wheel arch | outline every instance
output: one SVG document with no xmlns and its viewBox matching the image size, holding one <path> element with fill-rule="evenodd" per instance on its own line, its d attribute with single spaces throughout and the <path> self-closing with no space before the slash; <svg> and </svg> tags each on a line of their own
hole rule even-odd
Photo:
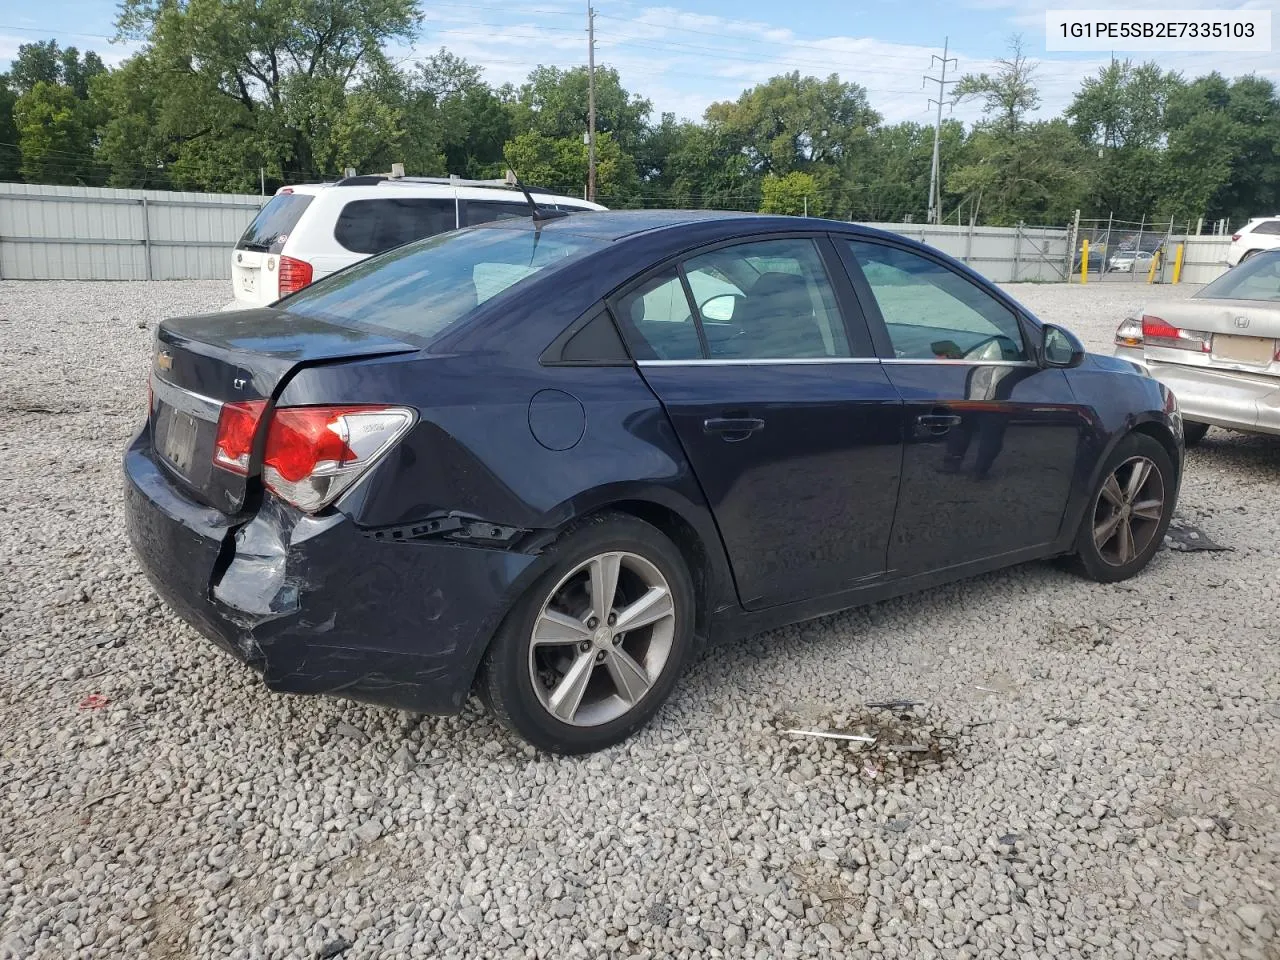
<svg viewBox="0 0 1280 960">
<path fill-rule="evenodd" d="M 547 549 L 569 530 L 594 517 L 609 513 L 621 513 L 652 525 L 671 540 L 687 564 L 695 594 L 695 636 L 699 642 L 705 642 L 717 614 L 727 606 L 736 605 L 737 599 L 726 555 L 710 512 L 703 506 L 685 502 L 683 498 L 664 488 L 634 489 L 629 487 L 604 489 L 576 498 L 573 509 L 567 504 L 555 513 L 567 514 L 567 519 L 539 535 L 531 546 L 542 556 L 523 573 L 504 599 L 501 611 L 481 643 L 477 644 L 470 669 L 472 690 L 476 687 L 486 652 L 505 618 L 509 616 L 517 601 L 550 567 L 551 561 L 546 555 Z"/>
</svg>

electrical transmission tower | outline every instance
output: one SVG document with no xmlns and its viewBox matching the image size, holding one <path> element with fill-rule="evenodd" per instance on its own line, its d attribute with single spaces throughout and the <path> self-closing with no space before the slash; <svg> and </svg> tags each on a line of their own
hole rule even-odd
<svg viewBox="0 0 1280 960">
<path fill-rule="evenodd" d="M 946 79 L 948 64 L 954 64 L 958 69 L 958 61 L 954 58 L 948 58 L 949 37 L 944 40 L 944 53 L 940 59 L 936 54 L 931 57 L 930 71 L 940 62 L 941 66 L 940 76 L 936 77 L 926 74 L 923 79 L 922 84 L 933 82 L 938 84 L 938 95 L 937 100 L 930 98 L 928 103 L 937 107 L 934 135 L 930 187 L 928 205 L 928 222 L 937 224 L 941 222 L 940 162 L 939 155 L 940 133 L 943 106 L 953 107 L 954 102 L 946 99 L 947 87 L 958 81 Z"/>
</svg>

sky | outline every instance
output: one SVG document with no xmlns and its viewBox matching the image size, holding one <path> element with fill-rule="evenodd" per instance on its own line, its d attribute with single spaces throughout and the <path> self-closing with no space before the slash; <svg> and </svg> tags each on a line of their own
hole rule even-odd
<svg viewBox="0 0 1280 960">
<path fill-rule="evenodd" d="M 933 122 L 937 85 L 924 82 L 924 74 L 938 75 L 944 41 L 949 44 L 948 78 L 992 69 L 993 61 L 1006 53 L 1010 36 L 1021 33 L 1027 54 L 1036 61 L 1042 116 L 1055 116 L 1065 108 L 1084 77 L 1092 75 L 1111 58 L 1109 53 L 1048 53 L 1045 49 L 1045 9 L 1104 7 L 1104 3 L 1036 2 L 1032 0 L 817 0 L 791 4 L 758 0 L 707 0 L 656 5 L 638 0 L 597 0 L 596 11 L 597 63 L 616 67 L 626 88 L 651 100 L 655 115 L 670 111 L 680 118 L 699 119 L 709 102 L 735 98 L 746 88 L 784 71 L 827 77 L 832 72 L 865 88 L 872 105 L 888 121 Z M 393 49 L 394 55 L 410 63 L 442 46 L 483 67 L 489 83 L 520 82 L 538 64 L 572 67 L 586 64 L 586 4 L 557 0 L 425 2 L 422 33 L 412 46 Z M 36 6 L 5 0 L 0 6 L 0 70 L 23 42 L 54 37 L 62 44 L 96 50 L 110 65 L 125 59 L 134 47 L 112 43 L 116 5 L 92 0 L 47 0 Z M 1154 60 L 1189 77 L 1217 70 L 1229 76 L 1258 73 L 1280 84 L 1280 53 L 1135 53 L 1117 49 L 1118 59 Z M 1110 9 L 1161 9 L 1173 15 L 1179 9 L 1271 9 L 1274 31 L 1280 31 L 1280 0 L 1249 0 L 1233 3 L 1210 0 L 1126 0 Z M 981 116 L 978 102 L 950 105 L 944 114 L 969 122 Z"/>
</svg>

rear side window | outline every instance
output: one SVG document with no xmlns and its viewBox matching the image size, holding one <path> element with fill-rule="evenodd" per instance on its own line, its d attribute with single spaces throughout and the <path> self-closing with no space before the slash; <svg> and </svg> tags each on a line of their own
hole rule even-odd
<svg viewBox="0 0 1280 960">
<path fill-rule="evenodd" d="M 456 225 L 455 201 L 451 198 L 378 198 L 350 201 L 343 207 L 334 230 L 335 239 L 346 249 L 355 253 L 376 254 L 410 242 L 455 229 Z"/>
<path fill-rule="evenodd" d="M 1270 220 L 1259 223 L 1252 232 L 1255 234 L 1272 235 L 1280 235 L 1280 220 Z"/>
<path fill-rule="evenodd" d="M 270 253 L 279 253 L 288 237 L 313 199 L 312 195 L 295 194 L 277 194 L 263 207 L 238 241 L 236 249 Z"/>
<path fill-rule="evenodd" d="M 701 359 L 702 350 L 692 310 L 676 268 L 668 268 L 645 281 L 618 301 L 617 316 L 638 358 L 654 360 L 680 360 Z"/>
</svg>

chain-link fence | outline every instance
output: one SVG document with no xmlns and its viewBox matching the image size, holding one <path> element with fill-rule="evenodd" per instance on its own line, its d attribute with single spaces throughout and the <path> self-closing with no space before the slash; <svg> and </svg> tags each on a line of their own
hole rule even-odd
<svg viewBox="0 0 1280 960">
<path fill-rule="evenodd" d="M 1217 245 L 1211 243 L 1218 235 L 1226 232 L 1229 225 L 1225 220 L 1210 224 L 1206 235 L 1204 222 L 1172 218 L 1144 217 L 1136 221 L 1109 218 L 1080 218 L 1074 226 L 1071 248 L 1074 252 L 1069 282 L 1079 282 L 1087 276 L 1088 281 L 1159 283 L 1173 282 L 1179 247 L 1202 241 L 1206 250 Z M 1213 266 L 1208 263 L 1197 263 L 1197 267 Z"/>
</svg>

